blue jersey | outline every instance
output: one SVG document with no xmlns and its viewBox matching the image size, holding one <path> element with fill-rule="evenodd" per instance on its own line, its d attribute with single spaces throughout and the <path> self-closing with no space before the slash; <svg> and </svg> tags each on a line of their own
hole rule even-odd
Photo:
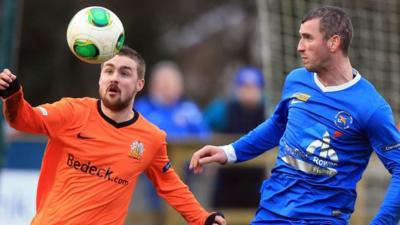
<svg viewBox="0 0 400 225">
<path fill-rule="evenodd" d="M 175 102 L 169 105 L 166 105 L 159 103 L 151 97 L 141 97 L 135 103 L 135 109 L 143 115 L 147 119 L 166 132 L 168 141 L 178 141 L 196 139 L 204 141 L 210 139 L 210 131 L 206 123 L 203 119 L 201 111 L 197 105 L 192 101 L 182 98 Z"/>
<path fill-rule="evenodd" d="M 391 108 L 388 104 L 378 93 L 373 86 L 356 71 L 354 79 L 345 84 L 332 87 L 325 87 L 317 80 L 317 75 L 308 71 L 304 68 L 293 70 L 287 77 L 284 86 L 281 100 L 271 118 L 260 125 L 248 134 L 232 144 L 234 159 L 239 162 L 251 159 L 278 145 L 279 149 L 275 167 L 270 178 L 264 182 L 261 192 L 260 210 L 265 210 L 276 218 L 294 221 L 315 221 L 315 224 L 347 224 L 353 211 L 356 197 L 356 184 L 360 179 L 368 163 L 371 154 L 374 150 L 392 176 L 392 179 L 384 201 L 372 224 L 382 224 L 386 225 L 397 224 L 400 214 L 400 135 L 394 124 Z M 264 216 L 260 214 L 254 219 L 253 224 L 268 224 L 272 217 Z M 300 222 L 292 224 L 304 224 Z"/>
</svg>

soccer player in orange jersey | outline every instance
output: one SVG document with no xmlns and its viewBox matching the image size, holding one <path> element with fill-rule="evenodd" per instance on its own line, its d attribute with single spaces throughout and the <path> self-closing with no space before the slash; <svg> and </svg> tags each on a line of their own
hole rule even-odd
<svg viewBox="0 0 400 225">
<path fill-rule="evenodd" d="M 5 117 L 9 124 L 16 129 L 24 132 L 46 134 L 48 141 L 42 164 L 37 193 L 36 213 L 31 225 L 79 225 L 83 224 L 112 225 L 123 224 L 128 211 L 128 206 L 140 174 L 145 172 L 152 181 L 159 195 L 180 213 L 190 225 L 225 225 L 226 221 L 221 213 L 209 213 L 203 208 L 173 170 L 167 154 L 166 134 L 148 121 L 132 108 L 135 96 L 144 87 L 145 62 L 137 52 L 128 47 L 124 47 L 119 54 L 102 64 L 99 82 L 99 91 L 100 99 L 88 98 L 64 98 L 57 102 L 33 107 L 24 99 L 23 92 L 16 76 L 6 68 L 0 74 L 0 95 L 3 99 Z"/>
</svg>

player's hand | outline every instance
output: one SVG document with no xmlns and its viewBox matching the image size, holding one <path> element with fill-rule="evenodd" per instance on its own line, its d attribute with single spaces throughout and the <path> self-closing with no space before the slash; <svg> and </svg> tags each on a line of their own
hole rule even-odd
<svg viewBox="0 0 400 225">
<path fill-rule="evenodd" d="M 6 90 L 10 85 L 16 78 L 17 77 L 13 74 L 12 74 L 10 70 L 6 69 L 4 69 L 0 74 L 0 90 Z"/>
<path fill-rule="evenodd" d="M 191 159 L 190 166 L 189 164 L 189 169 L 193 170 L 195 174 L 200 173 L 203 171 L 203 165 L 214 162 L 222 164 L 226 163 L 228 159 L 222 147 L 209 145 L 207 145 L 202 148 L 194 153 Z"/>
<path fill-rule="evenodd" d="M 210 214 L 207 218 L 205 222 L 205 225 L 225 225 L 227 224 L 223 214 L 219 212 L 215 212 L 215 213 Z"/>
</svg>

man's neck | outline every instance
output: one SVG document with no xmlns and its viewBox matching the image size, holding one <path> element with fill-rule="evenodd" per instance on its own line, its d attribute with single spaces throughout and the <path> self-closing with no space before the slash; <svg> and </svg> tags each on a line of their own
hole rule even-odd
<svg viewBox="0 0 400 225">
<path fill-rule="evenodd" d="M 336 86 L 344 84 L 350 81 L 354 78 L 353 75 L 353 70 L 350 61 L 348 57 L 345 57 L 333 63 L 322 70 L 317 72 L 317 77 L 320 82 L 326 87 L 331 86 Z"/>
</svg>

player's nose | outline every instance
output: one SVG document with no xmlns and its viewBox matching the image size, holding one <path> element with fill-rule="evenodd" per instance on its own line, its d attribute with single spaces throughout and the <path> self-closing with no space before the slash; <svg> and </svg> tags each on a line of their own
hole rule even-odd
<svg viewBox="0 0 400 225">
<path fill-rule="evenodd" d="M 305 50 L 305 49 L 302 39 L 300 39 L 297 46 L 297 51 L 300 52 L 304 52 Z"/>
<path fill-rule="evenodd" d="M 116 82 L 118 81 L 121 75 L 117 72 L 119 71 L 115 71 L 111 74 L 110 79 L 111 81 Z"/>
</svg>

